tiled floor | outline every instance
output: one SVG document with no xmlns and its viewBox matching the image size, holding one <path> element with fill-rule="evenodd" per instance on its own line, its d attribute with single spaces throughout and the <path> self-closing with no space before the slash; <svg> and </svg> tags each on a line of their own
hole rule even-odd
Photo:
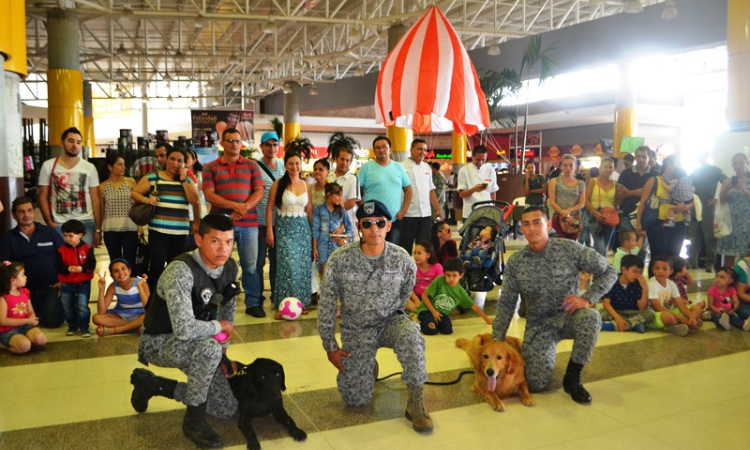
<svg viewBox="0 0 750 450">
<path fill-rule="evenodd" d="M 315 311 L 297 323 L 247 317 L 240 312 L 236 317 L 237 336 L 228 352 L 231 358 L 250 363 L 255 357 L 270 357 L 284 364 L 287 377 L 286 408 L 309 436 L 305 443 L 296 443 L 270 418 L 254 422 L 264 449 L 289 448 L 312 449 L 389 449 L 395 445 L 411 449 L 468 449 L 489 447 L 507 449 L 739 449 L 748 446 L 743 424 L 750 420 L 750 334 L 738 330 L 718 331 L 709 323 L 700 331 L 684 338 L 658 333 L 601 333 L 592 363 L 585 370 L 584 379 L 595 400 L 590 406 L 579 406 L 560 390 L 560 380 L 570 352 L 570 342 L 561 342 L 552 391 L 536 395 L 536 407 L 526 408 L 515 398 L 506 402 L 506 411 L 498 414 L 468 391 L 474 375 L 466 375 L 454 386 L 426 386 L 426 402 L 435 423 L 435 431 L 425 435 L 414 432 L 403 416 L 406 390 L 397 377 L 378 383 L 373 405 L 350 411 L 343 406 L 335 384 L 336 370 L 328 363 L 317 333 Z M 63 328 L 46 331 L 51 341 L 44 350 L 20 357 L 0 351 L 0 449 L 188 449 L 193 447 L 181 434 L 183 406 L 171 400 L 154 398 L 146 414 L 136 415 L 129 404 L 131 371 L 139 365 L 136 360 L 137 335 L 86 339 L 65 337 Z M 451 381 L 469 366 L 465 353 L 454 346 L 454 339 L 491 331 L 481 319 L 471 312 L 454 319 L 454 335 L 427 337 L 427 365 L 431 381 Z M 228 446 L 245 447 L 234 420 L 212 420 L 212 424 Z M 393 353 L 382 349 L 378 355 L 381 376 L 401 370 Z M 693 271 L 700 284 L 689 295 L 701 298 L 712 281 L 709 273 Z M 178 370 L 151 367 L 157 374 L 180 379 L 186 378 Z M 523 337 L 524 319 L 515 319 L 509 334 Z M 498 290 L 488 294 L 485 309 L 492 317 Z M 100 250 L 100 262 L 103 266 L 107 255 Z"/>
</svg>

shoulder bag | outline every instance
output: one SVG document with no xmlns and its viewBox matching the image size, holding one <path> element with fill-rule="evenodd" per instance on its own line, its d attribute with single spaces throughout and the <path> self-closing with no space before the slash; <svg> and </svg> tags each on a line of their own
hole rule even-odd
<svg viewBox="0 0 750 450">
<path fill-rule="evenodd" d="M 601 207 L 601 188 L 597 180 L 596 181 L 599 193 L 599 211 L 602 215 L 602 225 L 613 227 L 619 225 L 620 221 L 619 212 L 616 208 L 612 207 Z"/>
<path fill-rule="evenodd" d="M 136 203 L 131 208 L 128 214 L 129 218 L 138 226 L 144 226 L 149 224 L 156 211 L 156 206 L 146 203 Z M 149 197 L 152 195 L 158 195 L 158 188 L 159 176 L 156 172 L 156 181 L 154 190 L 149 193 Z"/>
</svg>

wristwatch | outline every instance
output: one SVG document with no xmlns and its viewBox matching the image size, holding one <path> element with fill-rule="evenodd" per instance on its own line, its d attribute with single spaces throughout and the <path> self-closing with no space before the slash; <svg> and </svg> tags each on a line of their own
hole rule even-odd
<svg viewBox="0 0 750 450">
<path fill-rule="evenodd" d="M 95 233 L 100 233 L 101 235 L 102 231 L 101 229 L 97 229 L 96 228 Z"/>
</svg>

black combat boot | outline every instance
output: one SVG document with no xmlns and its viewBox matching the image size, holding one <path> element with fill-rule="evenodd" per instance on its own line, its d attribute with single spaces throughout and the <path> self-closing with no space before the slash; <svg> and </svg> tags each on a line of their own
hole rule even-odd
<svg viewBox="0 0 750 450">
<path fill-rule="evenodd" d="M 187 410 L 183 422 L 183 433 L 189 439 L 199 448 L 204 449 L 211 449 L 222 448 L 223 444 L 219 437 L 211 428 L 206 419 L 206 401 L 200 405 L 196 406 L 187 405 Z"/>
<path fill-rule="evenodd" d="M 174 399 L 174 391 L 178 381 L 159 377 L 147 370 L 138 368 L 133 371 L 130 378 L 130 382 L 134 387 L 131 397 L 131 404 L 137 413 L 144 413 L 147 409 L 150 398 L 154 396 L 162 396 L 167 398 Z"/>
<path fill-rule="evenodd" d="M 591 403 L 592 399 L 590 394 L 583 386 L 580 380 L 580 377 L 583 366 L 570 360 L 563 381 L 563 387 L 565 392 L 570 394 L 572 399 L 579 404 L 586 404 Z"/>
</svg>

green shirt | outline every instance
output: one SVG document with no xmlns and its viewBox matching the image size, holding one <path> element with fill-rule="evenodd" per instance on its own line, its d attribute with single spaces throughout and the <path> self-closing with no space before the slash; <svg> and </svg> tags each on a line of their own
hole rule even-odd
<svg viewBox="0 0 750 450">
<path fill-rule="evenodd" d="M 425 290 L 435 310 L 442 314 L 447 315 L 451 313 L 457 306 L 461 306 L 467 309 L 471 308 L 474 304 L 472 299 L 463 287 L 459 285 L 452 287 L 446 282 L 445 277 L 442 275 L 435 278 L 426 290 Z M 422 302 L 417 310 L 417 314 L 422 312 L 428 310 L 427 306 Z"/>
</svg>

